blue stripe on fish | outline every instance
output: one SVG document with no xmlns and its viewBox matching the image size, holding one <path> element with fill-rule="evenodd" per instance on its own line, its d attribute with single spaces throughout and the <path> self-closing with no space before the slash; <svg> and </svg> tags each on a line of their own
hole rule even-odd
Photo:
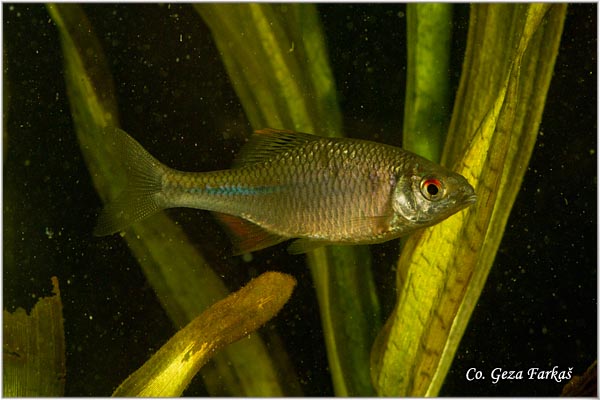
<svg viewBox="0 0 600 400">
<path fill-rule="evenodd" d="M 224 195 L 255 195 L 275 193 L 281 191 L 284 187 L 283 185 L 275 186 L 246 186 L 240 185 L 224 186 L 212 187 L 208 185 L 204 187 L 195 187 L 186 189 L 187 193 L 195 194 Z"/>
</svg>

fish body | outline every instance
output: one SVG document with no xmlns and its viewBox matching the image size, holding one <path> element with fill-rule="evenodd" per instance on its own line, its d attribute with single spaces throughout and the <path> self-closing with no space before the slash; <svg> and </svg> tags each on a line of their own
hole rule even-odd
<svg viewBox="0 0 600 400">
<path fill-rule="evenodd" d="M 146 152 L 140 144 L 119 128 L 107 128 L 109 139 L 121 151 L 129 172 L 129 185 L 114 202 L 108 204 L 101 214 L 95 232 L 96 236 L 119 232 L 131 224 L 163 209 L 177 207 L 187 207 L 213 211 L 228 228 L 240 253 L 254 251 L 294 238 L 298 239 L 288 248 L 291 253 L 301 253 L 323 245 L 338 244 L 364 244 L 379 243 L 408 234 L 416 230 L 439 222 L 474 202 L 476 197 L 474 191 L 465 178 L 441 166 L 400 148 L 368 141 L 344 138 L 332 139 L 301 133 L 268 129 L 256 132 L 242 149 L 232 168 L 228 170 L 195 173 L 178 171 L 167 167 Z"/>
</svg>

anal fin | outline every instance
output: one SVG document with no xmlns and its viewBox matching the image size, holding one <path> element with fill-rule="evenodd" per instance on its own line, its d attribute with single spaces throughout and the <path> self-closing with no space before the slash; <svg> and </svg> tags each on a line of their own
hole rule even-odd
<svg viewBox="0 0 600 400">
<path fill-rule="evenodd" d="M 235 255 L 239 255 L 256 251 L 275 245 L 289 239 L 289 238 L 270 233 L 261 227 L 253 223 L 242 218 L 227 214 L 214 212 L 215 217 L 225 226 L 227 231 L 236 250 Z"/>
</svg>

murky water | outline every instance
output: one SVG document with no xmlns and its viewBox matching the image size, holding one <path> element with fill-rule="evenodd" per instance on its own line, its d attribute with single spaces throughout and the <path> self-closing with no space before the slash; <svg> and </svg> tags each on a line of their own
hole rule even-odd
<svg viewBox="0 0 600 400">
<path fill-rule="evenodd" d="M 76 140 L 65 85 L 60 43 L 57 31 L 43 5 L 4 4 L 3 267 L 4 308 L 11 311 L 19 306 L 30 309 L 39 297 L 51 294 L 50 276 L 58 276 L 62 293 L 67 355 L 66 396 L 107 396 L 176 331 L 121 237 L 95 238 L 91 234 L 100 204 Z M 596 357 L 597 218 L 596 5 L 570 6 L 538 141 L 494 265 L 441 393 L 445 395 L 558 395 L 564 383 L 524 380 L 492 385 L 491 380 L 468 382 L 464 375 L 469 368 L 520 370 L 558 366 L 580 375 Z M 163 6 L 155 5 L 88 5 L 84 7 L 109 61 L 115 84 L 122 127 L 141 138 L 145 147 L 167 164 L 184 170 L 199 171 L 227 168 L 251 129 L 206 26 L 190 6 Z M 405 5 L 340 5 L 319 6 L 347 135 L 400 145 L 405 78 Z M 305 395 L 333 395 L 314 288 L 303 257 L 288 256 L 283 245 L 257 254 L 250 263 L 229 255 L 230 243 L 210 214 L 194 210 L 170 210 L 169 215 L 179 222 L 231 290 L 236 290 L 251 278 L 271 268 L 292 274 L 300 282 L 284 311 L 261 331 L 263 336 L 278 333 Z M 384 316 L 392 310 L 397 242 L 372 246 L 373 266 Z M 468 7 L 456 6 L 452 42 L 451 81 L 453 93 L 458 84 L 468 25 Z M 201 379 L 195 378 L 186 395 L 207 395 Z"/>
</svg>

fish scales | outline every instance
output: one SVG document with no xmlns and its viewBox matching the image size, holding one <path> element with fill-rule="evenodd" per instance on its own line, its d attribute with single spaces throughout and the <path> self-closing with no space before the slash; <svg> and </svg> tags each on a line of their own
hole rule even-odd
<svg viewBox="0 0 600 400">
<path fill-rule="evenodd" d="M 475 201 L 474 190 L 462 176 L 400 148 L 357 139 L 330 139 L 287 131 L 265 130 L 253 135 L 231 170 L 193 173 L 170 169 L 152 157 L 135 140 L 116 128 L 111 132 L 115 142 L 124 141 L 125 159 L 139 166 L 133 168 L 133 189 L 127 190 L 114 207 L 109 204 L 101 216 L 96 234 L 105 234 L 120 230 L 140 217 L 140 212 L 130 210 L 136 203 L 130 192 L 138 193 L 137 198 L 152 197 L 155 210 L 176 207 L 191 207 L 229 215 L 226 219 L 235 232 L 243 222 L 247 238 L 241 251 L 251 251 L 292 238 L 297 238 L 296 253 L 322 245 L 375 243 L 388 240 L 438 222 Z M 152 189 L 145 193 L 149 181 Z M 151 209 L 141 214 L 155 212 Z"/>
<path fill-rule="evenodd" d="M 325 237 L 337 240 L 368 238 L 374 234 L 370 227 L 353 224 L 362 216 L 391 214 L 390 195 L 390 182 L 394 171 L 382 163 L 377 163 L 375 156 L 383 157 L 384 153 L 375 154 L 370 146 L 360 145 L 354 152 L 357 159 L 376 160 L 368 165 L 350 162 L 339 156 L 348 152 L 348 143 L 322 143 L 316 142 L 274 159 L 270 162 L 216 173 L 190 173 L 170 171 L 165 178 L 165 202 L 172 206 L 197 208 L 240 215 L 250 221 L 257 223 L 278 234 L 293 237 L 311 236 L 317 238 Z M 290 162 L 299 159 L 299 164 Z"/>
</svg>

